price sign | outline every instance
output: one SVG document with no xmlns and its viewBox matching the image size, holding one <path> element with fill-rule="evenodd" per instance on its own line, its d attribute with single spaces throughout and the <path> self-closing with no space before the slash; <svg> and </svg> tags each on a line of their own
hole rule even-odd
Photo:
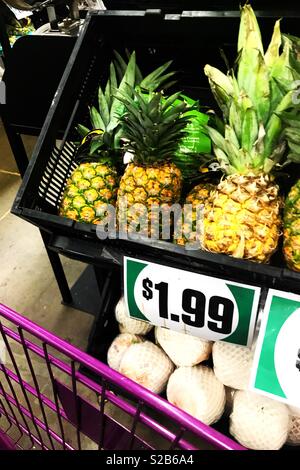
<svg viewBox="0 0 300 470">
<path fill-rule="evenodd" d="M 255 391 L 275 399 L 300 408 L 300 296 L 284 292 L 274 290 L 270 290 L 267 297 L 256 347 L 251 380 L 251 388 Z"/>
<path fill-rule="evenodd" d="M 157 325 L 212 341 L 222 340 L 241 345 L 250 346 L 252 341 L 258 307 L 260 292 L 260 288 L 232 282 L 159 264 L 131 258 L 124 256 L 124 292 L 126 304 L 131 317 Z"/>
</svg>

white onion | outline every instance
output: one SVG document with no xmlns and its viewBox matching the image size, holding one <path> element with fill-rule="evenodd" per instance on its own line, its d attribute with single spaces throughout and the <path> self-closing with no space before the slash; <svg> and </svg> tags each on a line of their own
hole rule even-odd
<svg viewBox="0 0 300 470">
<path fill-rule="evenodd" d="M 200 365 L 191 367 L 181 367 L 174 371 L 169 380 L 167 387 L 167 398 L 171 403 L 187 412 L 207 425 L 212 424 L 219 420 L 223 413 L 225 405 L 225 389 L 222 383 L 216 377 L 212 369 Z"/>
<path fill-rule="evenodd" d="M 214 366 L 214 371 L 219 380 L 226 386 L 236 389 L 244 390 L 248 389 L 254 354 L 254 347 L 250 348 L 232 344 L 225 342 L 219 341 L 214 343 L 212 350 L 212 354 Z"/>
<path fill-rule="evenodd" d="M 108 350 L 107 357 L 107 361 L 109 366 L 115 370 L 119 370 L 120 363 L 123 356 L 126 350 L 133 344 L 142 342 L 143 338 L 133 334 L 128 333 L 124 333 L 117 336 L 112 343 Z"/>
<path fill-rule="evenodd" d="M 290 425 L 289 432 L 287 440 L 287 444 L 290 445 L 300 445 L 300 409 L 296 407 L 292 406 L 288 406 L 290 415 Z"/>
<path fill-rule="evenodd" d="M 246 447 L 255 450 L 278 450 L 283 446 L 287 439 L 289 428 L 289 415 L 287 406 L 281 403 L 264 396 L 252 392 L 239 390 L 234 394 L 233 405 L 233 410 L 230 419 L 230 432 L 235 438 L 240 443 Z"/>
<path fill-rule="evenodd" d="M 176 366 L 192 366 L 208 359 L 210 355 L 212 347 L 212 343 L 208 341 L 183 333 L 174 331 L 160 327 L 156 327 L 155 332 L 156 340 L 168 355 Z"/>
<path fill-rule="evenodd" d="M 119 327 L 121 332 L 141 335 L 145 335 L 150 332 L 153 326 L 146 322 L 132 318 L 129 315 L 125 303 L 124 297 L 121 297 L 115 309 L 115 316 L 117 321 L 120 325 Z"/>
<path fill-rule="evenodd" d="M 166 354 L 160 348 L 149 341 L 146 341 L 140 344 L 133 344 L 128 348 L 122 358 L 120 365 L 119 372 L 125 375 L 136 382 L 155 393 L 161 393 L 165 388 L 170 375 L 174 369 L 174 365 Z"/>
</svg>

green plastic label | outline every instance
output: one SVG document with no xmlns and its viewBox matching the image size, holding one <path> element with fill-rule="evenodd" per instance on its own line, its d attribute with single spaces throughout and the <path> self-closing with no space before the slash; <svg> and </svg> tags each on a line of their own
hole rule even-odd
<svg viewBox="0 0 300 470">
<path fill-rule="evenodd" d="M 300 407 L 300 296 L 294 294 L 273 290 L 269 291 L 264 310 L 255 353 L 251 382 L 251 388 L 256 391 L 288 404 Z"/>
</svg>

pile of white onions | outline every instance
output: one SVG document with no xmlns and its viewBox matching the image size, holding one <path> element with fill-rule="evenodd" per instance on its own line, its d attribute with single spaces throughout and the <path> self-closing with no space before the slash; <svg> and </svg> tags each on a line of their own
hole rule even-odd
<svg viewBox="0 0 300 470">
<path fill-rule="evenodd" d="M 111 367 L 155 393 L 160 393 L 166 390 L 167 399 L 173 404 L 208 425 L 217 422 L 224 413 L 229 416 L 231 435 L 244 446 L 256 450 L 278 450 L 286 443 L 293 445 L 300 445 L 300 411 L 291 410 L 285 405 L 266 397 L 249 391 L 249 382 L 255 347 L 248 348 L 223 342 L 211 342 L 186 334 L 173 331 L 160 327 L 155 327 L 155 344 L 145 337 L 153 327 L 145 322 L 130 318 L 123 298 L 121 298 L 115 312 L 121 334 L 116 337 L 109 349 L 107 359 Z M 213 368 L 203 364 L 212 356 Z"/>
</svg>

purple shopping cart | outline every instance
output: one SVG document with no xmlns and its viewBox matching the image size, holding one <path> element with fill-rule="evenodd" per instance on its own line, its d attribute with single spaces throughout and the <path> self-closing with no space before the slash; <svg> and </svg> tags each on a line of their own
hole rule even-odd
<svg viewBox="0 0 300 470">
<path fill-rule="evenodd" d="M 205 425 L 169 403 L 161 397 L 154 394 L 68 343 L 0 303 L 0 343 L 2 360 L 0 366 L 0 449 L 25 449 L 54 450 L 95 449 L 118 450 L 177 449 L 190 450 L 209 448 L 232 450 L 239 450 L 243 449 L 240 445 L 211 427 Z M 85 369 L 94 375 L 95 381 L 89 375 L 84 373 Z"/>
</svg>

